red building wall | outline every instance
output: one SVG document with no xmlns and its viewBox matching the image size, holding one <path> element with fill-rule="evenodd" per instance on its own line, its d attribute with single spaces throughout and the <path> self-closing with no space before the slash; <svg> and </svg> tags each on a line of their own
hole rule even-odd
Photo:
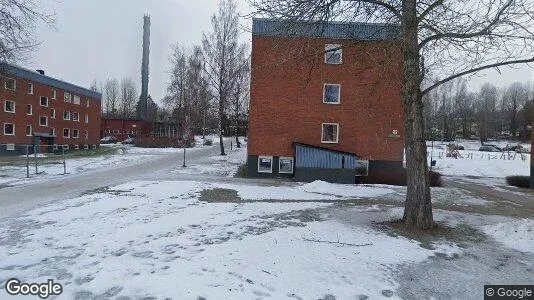
<svg viewBox="0 0 534 300">
<path fill-rule="evenodd" d="M 86 96 L 80 95 L 80 105 L 63 101 L 65 93 L 70 93 L 73 102 L 75 93 L 10 75 L 4 74 L 0 74 L 0 100 L 1 104 L 0 115 L 0 144 L 33 144 L 33 136 L 26 136 L 26 126 L 31 124 L 33 133 L 46 133 L 51 134 L 54 127 L 56 136 L 54 140 L 54 144 L 79 145 L 81 149 L 85 145 L 98 145 L 99 141 L 100 118 L 101 104 L 100 99 L 90 98 Z M 4 111 L 5 100 L 15 101 L 16 113 L 9 113 Z M 17 87 L 15 91 L 5 89 L 5 78 L 11 78 L 16 80 Z M 15 135 L 4 135 L 4 123 L 13 123 L 15 126 Z M 39 122 L 39 116 L 44 116 L 48 117 L 48 126 L 41 126 Z M 41 96 L 48 97 L 48 107 L 40 105 Z M 71 111 L 71 120 L 63 120 L 63 111 Z M 63 129 L 69 128 L 71 137 L 67 138 L 63 138 Z M 79 130 L 79 138 L 72 137 L 73 128 Z M 79 114 L 79 121 L 73 121 L 72 116 L 75 111 Z M 27 115 L 27 105 L 32 105 L 32 115 Z M 33 84 L 33 94 L 29 94 L 28 83 Z M 55 109 L 55 119 L 52 115 L 52 109 Z M 88 123 L 84 122 L 86 114 L 88 117 Z M 53 91 L 56 90 L 56 96 L 53 100 Z M 85 136 L 85 130 L 88 134 L 87 139 Z"/>
<path fill-rule="evenodd" d="M 398 45 L 393 42 L 363 42 L 342 40 L 253 36 L 252 45 L 252 71 L 248 155 L 294 156 L 293 141 L 354 153 L 363 159 L 385 161 L 403 161 L 404 140 L 403 111 L 401 97 L 401 80 L 402 64 Z M 321 123 L 340 123 L 339 144 L 321 144 Z M 326 43 L 343 45 L 343 61 L 341 65 L 329 65 L 324 63 L 324 48 Z M 341 84 L 341 104 L 323 104 L 323 87 L 325 83 Z M 315 56 L 307 57 L 302 54 L 295 53 L 295 49 L 310 49 L 315 52 Z"/>
<path fill-rule="evenodd" d="M 101 137 L 110 136 L 114 136 L 120 142 L 124 141 L 130 134 L 137 137 L 142 136 L 149 135 L 151 131 L 151 127 L 149 123 L 145 121 L 141 120 L 113 119 L 115 118 L 102 118 L 101 121 L 100 133 Z"/>
</svg>

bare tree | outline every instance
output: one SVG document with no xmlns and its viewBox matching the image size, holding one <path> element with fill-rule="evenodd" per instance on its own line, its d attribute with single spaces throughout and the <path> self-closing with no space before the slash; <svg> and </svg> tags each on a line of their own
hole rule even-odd
<svg viewBox="0 0 534 300">
<path fill-rule="evenodd" d="M 236 82 L 235 78 L 240 72 L 245 50 L 244 45 L 239 43 L 239 19 L 235 0 L 222 0 L 219 5 L 217 14 L 213 15 L 211 21 L 212 27 L 211 32 L 203 34 L 203 38 L 202 42 L 205 65 L 205 70 L 211 87 L 216 97 L 218 104 L 218 113 L 220 150 L 221 155 L 225 155 L 223 139 L 223 121 L 228 101 L 229 101 Z"/>
<path fill-rule="evenodd" d="M 19 61 L 26 58 L 27 54 L 35 49 L 39 44 L 35 35 L 37 22 L 43 22 L 51 27 L 54 23 L 54 16 L 43 12 L 44 11 L 37 0 L 2 0 L 0 3 L 0 60 L 7 61 Z"/>
<path fill-rule="evenodd" d="M 104 87 L 105 111 L 107 117 L 117 117 L 118 113 L 120 92 L 119 81 L 114 78 L 112 79 L 108 79 L 105 84 Z"/>
<path fill-rule="evenodd" d="M 231 98 L 230 107 L 233 122 L 236 147 L 240 148 L 241 144 L 239 140 L 239 126 L 241 118 L 245 115 L 246 103 L 248 103 L 249 97 L 249 87 L 250 69 L 248 61 L 241 63 L 242 66 L 235 79 L 236 80 L 234 92 Z"/>
<path fill-rule="evenodd" d="M 520 63 L 534 62 L 534 36 L 533 32 L 534 20 L 534 7 L 531 0 L 344 0 L 318 0 L 312 1 L 290 0 L 248 0 L 261 15 L 293 21 L 327 21 L 332 20 L 381 22 L 398 25 L 401 44 L 403 67 L 403 84 L 402 99 L 404 108 L 407 176 L 407 192 L 403 219 L 406 225 L 426 229 L 434 227 L 427 161 L 423 112 L 423 96 L 445 83 L 457 78 L 474 74 L 482 70 Z M 430 84 L 428 78 L 442 78 Z"/>
<path fill-rule="evenodd" d="M 520 125 L 519 124 L 520 112 L 527 103 L 529 99 L 529 89 L 527 85 L 519 82 L 514 82 L 504 91 L 503 96 L 503 106 L 502 108 L 503 114 L 508 121 L 508 127 L 510 134 L 512 138 L 516 138 L 518 131 Z"/>
<path fill-rule="evenodd" d="M 132 78 L 122 78 L 120 85 L 120 91 L 121 95 L 120 102 L 120 114 L 121 118 L 126 118 L 126 119 L 134 117 L 136 110 L 136 104 L 138 97 L 137 88 L 135 83 Z"/>
</svg>

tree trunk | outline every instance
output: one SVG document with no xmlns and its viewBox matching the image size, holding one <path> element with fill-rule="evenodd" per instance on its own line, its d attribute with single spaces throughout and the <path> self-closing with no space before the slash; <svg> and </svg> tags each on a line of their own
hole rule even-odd
<svg viewBox="0 0 534 300">
<path fill-rule="evenodd" d="M 223 126 L 224 106 L 224 99 L 222 95 L 220 95 L 219 102 L 219 109 L 218 113 L 219 117 L 219 133 L 220 151 L 221 151 L 220 155 L 226 155 L 225 152 L 223 140 Z"/>
<path fill-rule="evenodd" d="M 416 9 L 416 0 L 403 0 L 403 45 L 404 67 L 403 103 L 404 107 L 407 174 L 407 192 L 403 220 L 406 225 L 416 227 L 422 229 L 429 229 L 434 226 L 428 172 L 426 144 L 424 131 L 423 104 L 420 87 L 422 76 L 420 66 L 420 59 L 417 33 L 418 29 Z"/>
</svg>

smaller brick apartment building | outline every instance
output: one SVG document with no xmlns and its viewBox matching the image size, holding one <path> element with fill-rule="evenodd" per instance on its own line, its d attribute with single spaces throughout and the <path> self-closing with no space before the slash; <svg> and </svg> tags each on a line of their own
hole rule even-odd
<svg viewBox="0 0 534 300">
<path fill-rule="evenodd" d="M 253 19 L 251 66 L 252 64 L 248 154 L 248 171 L 250 175 L 261 177 L 294 177 L 300 181 L 326 180 L 333 182 L 353 183 L 365 181 L 360 179 L 403 167 L 404 134 L 403 111 L 401 96 L 402 63 L 398 35 L 398 27 L 382 24 L 327 22 L 320 23 L 302 22 L 288 24 L 283 20 Z"/>
<path fill-rule="evenodd" d="M 0 100 L 2 107 L 0 113 L 0 154 L 18 154 L 26 152 L 26 145 L 39 145 L 39 152 L 50 152 L 58 149 L 58 145 L 68 145 L 70 149 L 85 149 L 97 147 L 100 138 L 101 94 L 45 75 L 43 71 L 33 71 L 9 64 L 0 63 Z"/>
</svg>

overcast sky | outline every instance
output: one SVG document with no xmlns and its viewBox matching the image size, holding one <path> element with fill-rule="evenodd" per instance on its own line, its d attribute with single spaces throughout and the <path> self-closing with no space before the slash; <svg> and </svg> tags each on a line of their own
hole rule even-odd
<svg viewBox="0 0 534 300">
<path fill-rule="evenodd" d="M 86 87 L 90 86 L 93 80 L 104 81 L 108 78 L 132 77 L 137 83 L 140 92 L 143 14 L 151 14 L 151 35 L 150 80 L 149 92 L 157 102 L 165 95 L 166 86 L 169 79 L 169 59 L 171 46 L 177 42 L 187 47 L 200 43 L 203 31 L 210 31 L 210 17 L 216 12 L 218 0 L 159 0 L 155 1 L 141 0 L 77 0 L 73 1 L 63 0 L 41 0 L 43 6 L 57 15 L 56 30 L 41 25 L 39 29 L 39 37 L 42 43 L 30 61 L 24 62 L 23 66 L 32 69 L 43 69 L 51 76 Z M 502 76 L 494 71 L 488 71 L 485 76 L 479 76 L 471 81 L 471 87 L 477 89 L 484 81 L 491 81 L 497 85 L 504 85 L 516 81 L 526 82 L 534 79 L 534 71 L 524 66 L 518 69 L 503 68 Z M 248 14 L 251 10 L 244 0 L 237 0 L 241 14 Z M 245 42 L 251 42 L 250 32 L 243 29 L 241 39 Z M 242 19 L 242 28 L 250 27 L 250 20 Z"/>
</svg>

